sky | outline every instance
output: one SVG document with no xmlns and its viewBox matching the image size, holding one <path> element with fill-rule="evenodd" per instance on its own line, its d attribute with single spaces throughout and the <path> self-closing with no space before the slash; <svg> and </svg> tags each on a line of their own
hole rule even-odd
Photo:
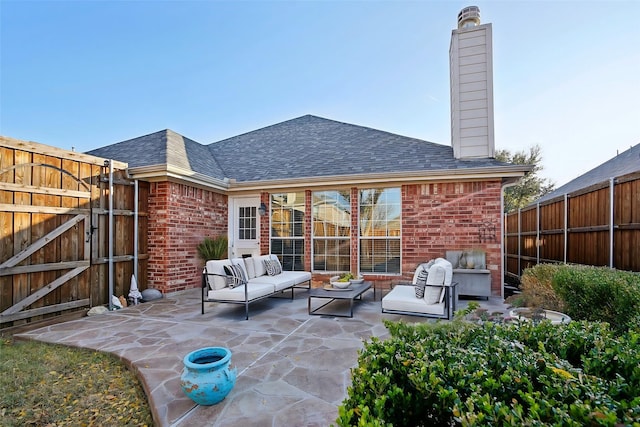
<svg viewBox="0 0 640 427">
<path fill-rule="evenodd" d="M 451 32 L 457 25 L 457 14 L 464 6 L 479 5 L 482 21 L 493 25 L 493 56 L 495 148 L 521 152 L 539 144 L 543 156 L 541 176 L 560 186 L 640 142 L 640 1 L 270 1 L 62 1 L 0 0 L 0 135 L 82 152 L 169 128 L 204 145 L 307 114 L 450 145 L 449 48 Z"/>
</svg>

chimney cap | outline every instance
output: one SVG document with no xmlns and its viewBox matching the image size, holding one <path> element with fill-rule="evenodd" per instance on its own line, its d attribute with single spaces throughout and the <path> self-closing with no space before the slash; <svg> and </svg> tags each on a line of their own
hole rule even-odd
<svg viewBox="0 0 640 427">
<path fill-rule="evenodd" d="M 464 8 L 459 12 L 458 17 L 458 29 L 461 29 L 473 27 L 480 25 L 480 12 L 479 7 L 475 6 L 469 6 Z"/>
</svg>

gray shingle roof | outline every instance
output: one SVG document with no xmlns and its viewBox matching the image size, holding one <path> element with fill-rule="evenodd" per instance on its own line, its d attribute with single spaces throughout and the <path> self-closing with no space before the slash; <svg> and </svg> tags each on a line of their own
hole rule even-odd
<svg viewBox="0 0 640 427">
<path fill-rule="evenodd" d="M 349 124 L 309 115 L 300 117 L 210 144 L 206 146 L 182 136 L 170 130 L 165 130 L 93 150 L 87 154 L 126 162 L 132 167 L 167 164 L 200 173 L 216 179 L 232 178 L 238 182 L 277 180 L 341 175 L 372 174 L 487 168 L 508 165 L 494 159 L 458 160 L 454 158 L 452 147 L 390 133 L 366 127 Z"/>
<path fill-rule="evenodd" d="M 636 172 L 640 172 L 640 143 L 632 147 L 593 169 L 540 198 L 537 202 L 543 202 L 563 195 L 572 193 L 617 177 Z"/>
<path fill-rule="evenodd" d="M 185 137 L 171 130 L 168 129 L 96 149 L 87 153 L 95 156 L 127 162 L 130 167 L 135 167 L 165 164 L 200 173 L 216 178 L 223 179 L 224 175 L 222 170 L 206 146 Z"/>
<path fill-rule="evenodd" d="M 209 148 L 223 168 L 227 177 L 242 181 L 256 181 L 354 174 L 408 172 L 427 170 L 445 170 L 501 166 L 506 164 L 490 159 L 465 161 L 454 159 L 452 147 L 433 143 L 360 126 L 335 121 L 310 115 L 306 115 L 211 144 Z"/>
</svg>

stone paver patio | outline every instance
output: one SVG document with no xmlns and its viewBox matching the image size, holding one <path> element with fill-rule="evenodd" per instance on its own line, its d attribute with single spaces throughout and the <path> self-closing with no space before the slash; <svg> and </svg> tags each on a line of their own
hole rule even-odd
<svg viewBox="0 0 640 427">
<path fill-rule="evenodd" d="M 207 303 L 205 315 L 200 315 L 200 292 L 195 289 L 154 301 L 104 314 L 52 325 L 16 335 L 17 339 L 28 339 L 94 349 L 118 355 L 139 377 L 147 394 L 156 426 L 326 426 L 336 422 L 338 407 L 346 396 L 350 378 L 350 369 L 357 364 L 357 352 L 371 336 L 384 337 L 389 335 L 381 319 L 415 322 L 433 321 L 419 317 L 382 314 L 379 298 L 375 302 L 371 290 L 355 305 L 353 318 L 307 315 L 307 290 L 297 290 L 295 299 L 272 298 L 250 305 L 249 320 L 244 320 L 244 306 Z M 232 364 L 236 366 L 238 374 L 236 385 L 224 401 L 212 406 L 196 406 L 182 391 L 179 384 L 183 357 L 192 350 L 210 346 L 228 347 L 232 352 Z M 479 303 L 491 311 L 505 311 L 506 307 L 498 297 Z M 464 307 L 467 301 L 460 301 L 458 308 Z"/>
</svg>

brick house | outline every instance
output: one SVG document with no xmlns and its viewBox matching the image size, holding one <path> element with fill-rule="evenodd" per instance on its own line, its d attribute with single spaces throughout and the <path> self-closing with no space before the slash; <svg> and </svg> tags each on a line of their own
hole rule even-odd
<svg viewBox="0 0 640 427">
<path fill-rule="evenodd" d="M 360 126 L 307 115 L 206 145 L 191 140 L 168 129 L 94 150 L 88 154 L 126 162 L 131 178 L 150 182 L 148 286 L 170 293 L 199 286 L 202 263 L 195 248 L 206 236 L 229 235 L 229 255 L 277 253 L 285 268 L 311 271 L 316 283 L 339 271 L 358 272 L 377 283 L 409 280 L 417 264 L 444 255 L 446 250 L 482 249 L 486 252 L 487 268 L 491 270 L 493 295 L 502 294 L 502 189 L 530 171 L 528 166 L 505 164 L 494 160 L 491 40 L 491 24 L 479 25 L 478 11 L 468 7 L 459 14 L 459 29 L 453 30 L 450 53 L 451 71 L 452 146 L 447 146 Z"/>
</svg>

